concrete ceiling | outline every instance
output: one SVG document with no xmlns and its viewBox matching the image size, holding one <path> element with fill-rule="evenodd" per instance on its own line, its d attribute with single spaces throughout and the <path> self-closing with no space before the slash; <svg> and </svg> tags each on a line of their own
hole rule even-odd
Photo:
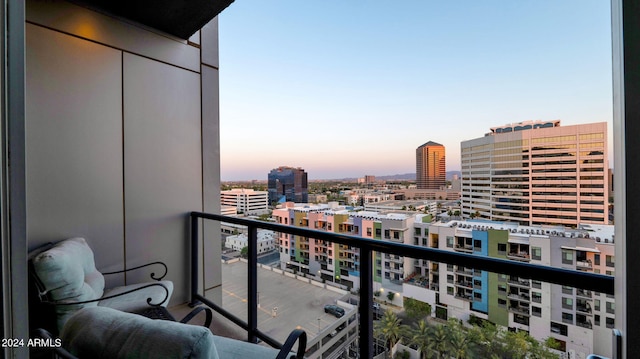
<svg viewBox="0 0 640 359">
<path fill-rule="evenodd" d="M 235 0 L 115 0 L 75 0 L 75 2 L 103 12 L 137 22 L 152 28 L 157 29 L 183 39 L 187 39 L 231 4 Z"/>
</svg>

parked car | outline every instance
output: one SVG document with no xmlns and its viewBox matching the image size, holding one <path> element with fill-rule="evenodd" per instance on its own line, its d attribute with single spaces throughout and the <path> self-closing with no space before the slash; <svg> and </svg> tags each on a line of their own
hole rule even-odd
<svg viewBox="0 0 640 359">
<path fill-rule="evenodd" d="M 342 317 L 345 313 L 345 310 L 342 308 L 336 305 L 325 305 L 324 308 L 324 312 L 327 313 L 331 314 L 338 318 Z"/>
</svg>

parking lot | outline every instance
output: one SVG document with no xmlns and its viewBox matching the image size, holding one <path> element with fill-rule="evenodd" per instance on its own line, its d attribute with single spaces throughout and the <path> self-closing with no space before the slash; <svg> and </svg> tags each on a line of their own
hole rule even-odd
<svg viewBox="0 0 640 359">
<path fill-rule="evenodd" d="M 324 304 L 335 304 L 343 295 L 281 274 L 260 268 L 258 268 L 258 298 L 260 306 L 258 310 L 258 328 L 275 339 L 284 342 L 290 331 L 298 327 L 305 330 L 310 340 L 321 330 L 337 320 L 335 316 L 324 313 Z M 223 307 L 230 312 L 246 321 L 247 317 L 247 264 L 242 262 L 236 262 L 229 264 L 222 264 L 222 277 Z"/>
</svg>

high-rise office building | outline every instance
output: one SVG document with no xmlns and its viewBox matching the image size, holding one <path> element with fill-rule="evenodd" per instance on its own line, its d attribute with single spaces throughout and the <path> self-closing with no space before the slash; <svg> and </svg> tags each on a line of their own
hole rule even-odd
<svg viewBox="0 0 640 359">
<path fill-rule="evenodd" d="M 461 207 L 463 215 L 501 221 L 511 221 L 526 225 L 546 224 L 575 226 L 579 223 L 607 224 L 608 184 L 607 126 L 606 122 L 565 126 L 560 126 L 560 120 L 550 121 L 532 121 L 492 128 L 485 136 L 461 142 L 462 192 Z"/>
<path fill-rule="evenodd" d="M 445 153 L 445 149 L 443 145 L 430 141 L 416 148 L 416 181 L 418 189 L 442 189 L 446 184 L 446 174 Z"/>
<path fill-rule="evenodd" d="M 308 188 L 307 173 L 301 168 L 297 168 L 285 166 L 282 166 L 270 171 L 268 175 L 268 182 L 269 202 L 271 203 L 283 200 L 299 203 L 304 203 L 308 202 Z"/>
</svg>

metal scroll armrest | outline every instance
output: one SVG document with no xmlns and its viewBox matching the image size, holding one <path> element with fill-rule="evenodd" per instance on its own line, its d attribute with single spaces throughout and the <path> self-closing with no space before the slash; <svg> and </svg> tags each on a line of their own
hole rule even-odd
<svg viewBox="0 0 640 359">
<path fill-rule="evenodd" d="M 105 272 L 101 274 L 105 275 L 109 275 L 114 274 L 124 273 L 142 268 L 148 267 L 149 266 L 158 264 L 162 266 L 164 270 L 164 272 L 160 277 L 156 277 L 154 272 L 153 271 L 150 275 L 151 279 L 157 280 L 161 280 L 167 275 L 168 271 L 166 264 L 160 261 L 154 261 L 156 262 L 151 262 L 143 265 L 119 271 L 109 272 Z"/>
<path fill-rule="evenodd" d="M 59 302 L 46 300 L 42 299 L 43 303 L 55 306 L 66 306 L 82 304 L 98 302 L 103 300 L 110 299 L 126 295 L 135 292 L 139 291 L 143 289 L 151 287 L 158 286 L 164 289 L 165 293 L 164 299 L 158 303 L 152 303 L 153 298 L 149 297 L 146 301 L 148 305 L 153 306 L 159 306 L 166 302 L 169 298 L 169 292 L 168 288 L 161 283 L 149 283 L 149 284 L 114 295 L 107 296 L 92 300 L 69 302 Z"/>
</svg>

